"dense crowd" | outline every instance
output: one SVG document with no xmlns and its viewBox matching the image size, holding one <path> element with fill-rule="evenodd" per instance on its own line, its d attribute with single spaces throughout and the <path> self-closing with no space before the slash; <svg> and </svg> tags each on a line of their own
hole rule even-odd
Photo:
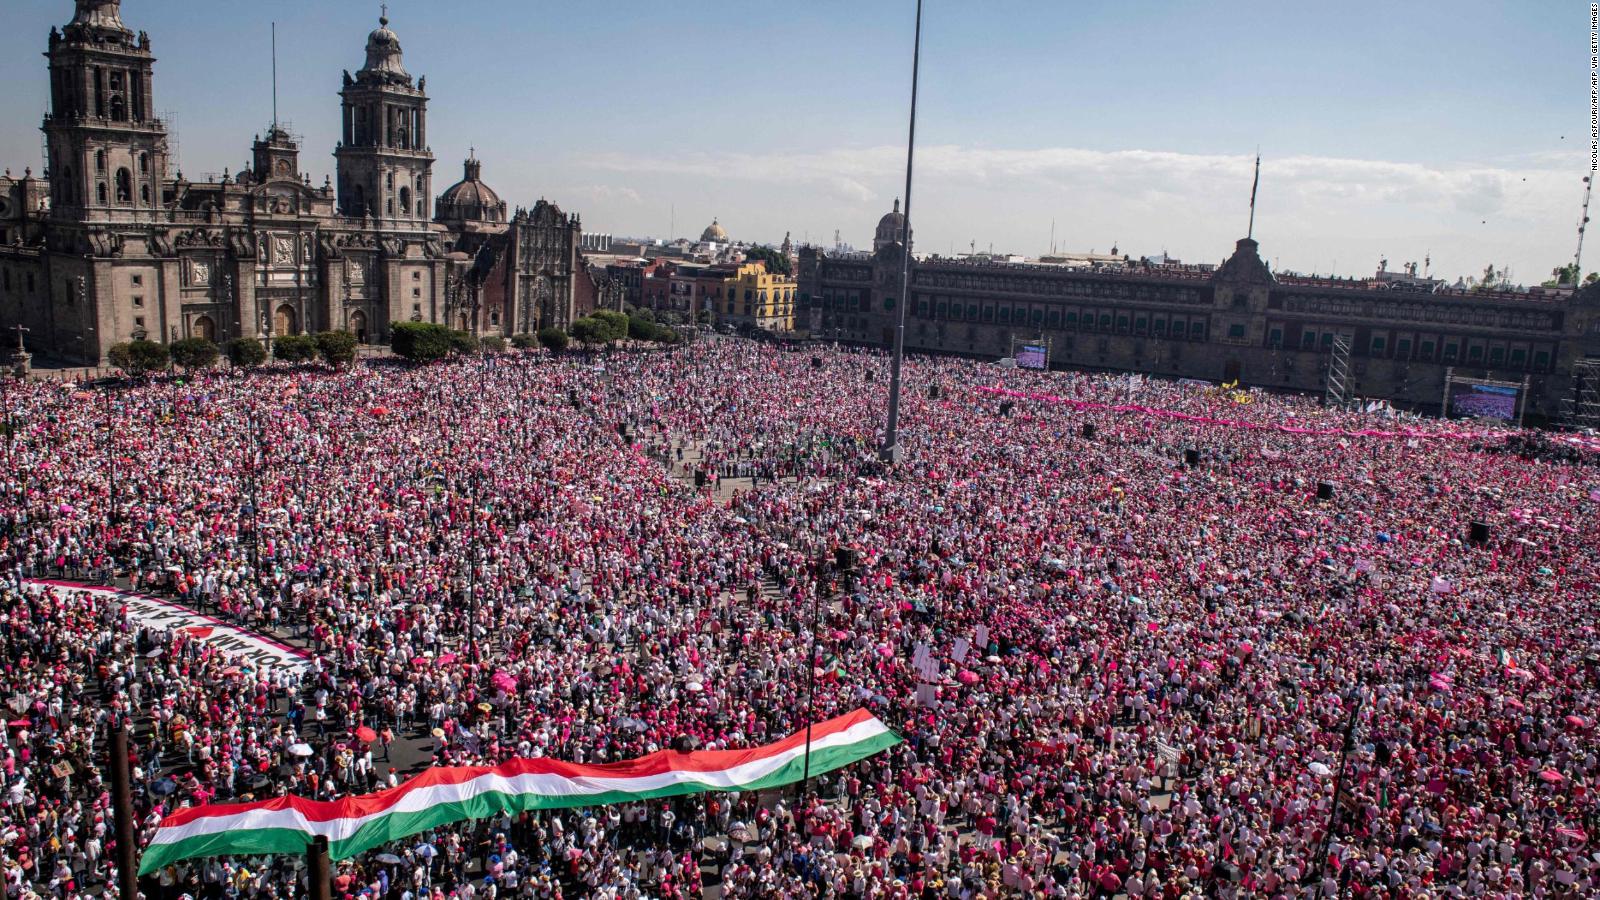
<svg viewBox="0 0 1600 900">
<path fill-rule="evenodd" d="M 1596 539 L 1600 471 L 1546 438 L 1501 449 L 1504 435 L 1450 424 L 1322 408 L 1310 400 L 1103 375 L 1022 372 L 966 360 L 908 360 L 900 465 L 876 461 L 889 367 L 882 354 L 711 340 L 672 352 L 553 358 L 538 351 L 436 365 L 219 373 L 117 388 L 35 382 L 12 388 L 0 492 L 0 696 L 15 717 L 4 732 L 0 856 L 10 896 L 112 894 L 109 799 L 96 768 L 111 721 L 131 725 L 143 831 L 179 805 L 293 794 L 327 800 L 398 784 L 416 764 L 479 764 L 525 755 L 605 763 L 676 745 L 712 749 L 764 744 L 816 721 L 865 705 L 905 736 L 902 746 L 794 792 L 700 797 L 485 820 L 424 834 L 336 866 L 336 897 L 692 897 L 710 884 L 729 897 L 1580 897 L 1600 892 L 1594 716 L 1600 707 Z M 141 623 L 117 598 L 38 581 L 116 579 L 306 648 L 304 670 L 243 661 L 190 634 Z M 299 859 L 196 859 L 145 883 L 153 899 L 301 896 Z"/>
</svg>

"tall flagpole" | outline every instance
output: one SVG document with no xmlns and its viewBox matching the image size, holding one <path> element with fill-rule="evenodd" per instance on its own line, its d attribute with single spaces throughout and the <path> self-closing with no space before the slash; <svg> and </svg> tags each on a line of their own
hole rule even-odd
<svg viewBox="0 0 1600 900">
<path fill-rule="evenodd" d="M 272 22 L 272 81 L 273 103 L 273 128 L 276 132 L 278 121 L 278 95 L 276 49 L 276 23 Z"/>
<path fill-rule="evenodd" d="M 902 286 L 896 305 L 896 321 L 888 406 L 888 415 L 883 446 L 880 450 L 880 458 L 887 463 L 897 463 L 901 456 L 898 434 L 906 311 L 910 304 L 909 287 L 911 252 L 909 241 L 912 200 L 912 183 L 915 137 L 915 126 L 920 57 L 920 30 L 923 0 L 917 0 L 914 40 L 912 93 L 909 122 L 905 190 L 905 206 L 901 232 L 902 272 Z"/>
<path fill-rule="evenodd" d="M 1259 184 L 1260 162 L 1260 152 L 1258 147 L 1255 163 L 1255 169 L 1250 204 L 1249 226 L 1247 232 L 1247 239 L 1253 239 L 1253 224 L 1256 205 L 1257 191 Z"/>
</svg>

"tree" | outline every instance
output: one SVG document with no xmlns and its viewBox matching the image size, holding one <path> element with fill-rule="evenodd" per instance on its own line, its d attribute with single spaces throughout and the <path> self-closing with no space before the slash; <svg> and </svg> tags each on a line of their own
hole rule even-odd
<svg viewBox="0 0 1600 900">
<path fill-rule="evenodd" d="M 511 343 L 514 348 L 521 350 L 527 350 L 537 348 L 540 344 L 539 340 L 535 335 L 527 334 L 519 334 L 512 337 Z"/>
<path fill-rule="evenodd" d="M 781 275 L 791 275 L 791 268 L 790 261 L 777 250 L 770 247 L 755 247 L 745 251 L 745 263 L 764 262 L 768 274 Z"/>
<path fill-rule="evenodd" d="M 676 343 L 679 336 L 674 330 L 665 327 L 643 316 L 635 315 L 629 319 L 628 335 L 631 339 L 665 343 Z"/>
<path fill-rule="evenodd" d="M 591 317 L 602 323 L 604 330 L 603 342 L 609 343 L 626 338 L 629 333 L 629 318 L 624 314 L 611 310 L 596 310 Z"/>
<path fill-rule="evenodd" d="M 284 335 L 273 339 L 272 346 L 274 359 L 291 363 L 307 362 L 316 358 L 318 351 L 316 339 L 310 335 Z"/>
<path fill-rule="evenodd" d="M 315 341 L 317 351 L 328 364 L 336 368 L 349 365 L 356 359 L 356 338 L 352 333 L 345 331 L 326 331 L 316 334 Z"/>
<path fill-rule="evenodd" d="M 1557 268 L 1552 271 L 1552 278 L 1542 283 L 1542 287 L 1555 287 L 1565 285 L 1574 285 L 1578 283 L 1579 269 L 1576 263 L 1571 263 Z"/>
<path fill-rule="evenodd" d="M 489 353 L 503 353 L 506 349 L 506 342 L 503 337 L 496 335 L 489 335 L 481 338 L 479 344 L 482 352 Z"/>
<path fill-rule="evenodd" d="M 538 343 L 552 353 L 559 354 L 567 348 L 569 341 L 567 333 L 558 328 L 552 326 L 541 329 L 538 333 L 537 338 Z"/>
<path fill-rule="evenodd" d="M 213 366 L 219 357 L 219 348 L 212 342 L 203 338 L 195 337 L 177 341 L 171 344 L 169 350 L 172 361 L 187 370 L 192 371 Z"/>
<path fill-rule="evenodd" d="M 583 317 L 574 321 L 569 331 L 572 338 L 587 346 L 591 346 L 608 342 L 607 334 L 609 330 L 606 324 L 599 320 L 592 317 Z"/>
<path fill-rule="evenodd" d="M 419 322 L 398 322 L 391 325 L 391 347 L 396 355 L 412 361 L 423 362 L 441 359 L 451 354 L 454 349 L 451 331 L 440 324 Z"/>
<path fill-rule="evenodd" d="M 259 339 L 246 337 L 233 340 L 228 343 L 226 349 L 230 362 L 235 366 L 247 368 L 252 368 L 263 364 L 267 358 L 266 350 Z"/>
<path fill-rule="evenodd" d="M 137 340 L 114 345 L 109 349 L 108 357 L 113 366 L 121 369 L 131 376 L 139 377 L 166 368 L 170 358 L 168 348 L 164 345 L 146 340 Z"/>
<path fill-rule="evenodd" d="M 449 330 L 448 335 L 451 351 L 458 355 L 468 355 L 478 352 L 480 348 L 479 341 L 469 332 L 462 330 Z"/>
</svg>

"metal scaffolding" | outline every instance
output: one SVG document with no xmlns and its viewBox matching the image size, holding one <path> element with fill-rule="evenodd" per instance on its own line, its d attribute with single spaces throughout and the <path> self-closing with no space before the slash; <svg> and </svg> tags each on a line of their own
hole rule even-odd
<svg viewBox="0 0 1600 900">
<path fill-rule="evenodd" d="M 1600 428 L 1600 359 L 1580 359 L 1575 362 L 1572 371 L 1572 392 L 1561 400 L 1561 424 L 1572 429 L 1588 428 L 1593 429 Z"/>
<path fill-rule="evenodd" d="M 1336 334 L 1333 339 L 1325 384 L 1325 405 L 1341 407 L 1346 406 L 1350 398 L 1350 362 L 1351 346 L 1348 338 L 1342 334 Z"/>
</svg>

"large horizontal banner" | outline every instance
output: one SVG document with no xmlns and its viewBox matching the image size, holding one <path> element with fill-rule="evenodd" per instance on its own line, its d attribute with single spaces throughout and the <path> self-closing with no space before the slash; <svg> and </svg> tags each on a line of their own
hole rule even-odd
<svg viewBox="0 0 1600 900">
<path fill-rule="evenodd" d="M 115 598 L 127 608 L 130 619 L 149 627 L 180 631 L 223 652 L 236 656 L 242 661 L 265 667 L 287 667 L 303 670 L 309 667 L 309 654 L 263 635 L 225 622 L 163 599 L 130 591 L 55 580 L 30 580 L 28 585 Z"/>
<path fill-rule="evenodd" d="M 784 786 L 858 762 L 900 743 L 903 739 L 863 708 L 811 727 L 809 762 L 806 758 L 807 733 L 803 730 L 773 744 L 740 750 L 682 752 L 660 751 L 627 761 L 600 765 L 582 765 L 545 758 L 517 758 L 497 766 L 434 767 L 386 791 L 334 801 L 313 801 L 291 796 L 253 803 L 208 805 L 179 809 L 166 816 L 145 849 L 139 871 L 142 876 L 184 859 L 212 855 L 303 854 L 315 836 L 327 837 L 331 859 L 345 859 L 393 841 L 456 822 L 530 810 L 587 807 L 714 791 L 754 791 Z"/>
</svg>

